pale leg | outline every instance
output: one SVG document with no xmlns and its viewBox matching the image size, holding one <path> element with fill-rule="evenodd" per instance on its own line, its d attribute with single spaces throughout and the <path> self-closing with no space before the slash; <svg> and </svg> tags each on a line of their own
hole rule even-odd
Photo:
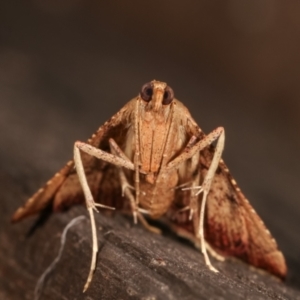
<svg viewBox="0 0 300 300">
<path fill-rule="evenodd" d="M 207 197 L 208 193 L 209 193 L 212 181 L 220 161 L 222 152 L 224 148 L 225 139 L 225 135 L 224 130 L 220 132 L 220 134 L 212 161 L 201 187 L 201 191 L 203 191 L 200 213 L 199 226 L 197 231 L 199 235 L 201 243 L 201 249 L 205 259 L 206 264 L 210 269 L 211 270 L 215 272 L 219 272 L 212 265 L 209 258 L 207 254 L 207 250 L 206 243 L 204 237 L 204 215 Z"/>
<path fill-rule="evenodd" d="M 122 192 L 122 197 L 126 196 L 129 200 L 133 216 L 134 222 L 134 224 L 137 224 L 137 207 L 135 199 L 130 190 L 128 190 L 129 188 L 134 189 L 128 182 L 128 181 L 124 172 L 122 168 L 117 166 L 118 169 L 121 186 Z M 120 157 L 125 160 L 129 162 L 131 162 L 129 159 L 122 150 L 113 139 L 109 139 L 110 148 L 112 153 L 113 154 Z"/>
<path fill-rule="evenodd" d="M 159 234 L 161 233 L 160 229 L 157 228 L 148 224 L 148 223 L 144 217 L 141 213 L 136 202 L 136 200 L 133 195 L 130 189 L 134 188 L 129 184 L 122 167 L 117 167 L 119 171 L 119 175 L 122 188 L 122 196 L 125 196 L 124 195 L 128 198 L 130 202 L 135 224 L 137 223 L 137 218 L 138 218 L 143 226 L 148 230 L 155 233 Z M 121 157 L 126 160 L 130 161 L 116 143 L 113 139 L 109 140 L 111 151 L 112 153 Z"/>
<path fill-rule="evenodd" d="M 195 219 L 194 221 L 195 231 L 196 237 L 199 238 L 201 245 L 201 250 L 204 256 L 205 262 L 208 267 L 213 271 L 217 272 L 217 270 L 213 267 L 207 254 L 207 250 L 206 243 L 204 237 L 204 215 L 207 197 L 210 190 L 211 184 L 217 168 L 219 164 L 224 146 L 225 140 L 225 135 L 223 127 L 219 127 L 199 141 L 193 145 L 188 145 L 189 147 L 183 151 L 183 153 L 178 156 L 172 161 L 168 164 L 166 168 L 169 169 L 178 167 L 182 162 L 188 159 L 193 157 L 195 154 L 211 144 L 214 140 L 218 139 L 214 155 L 210 166 L 203 182 L 202 186 L 195 187 L 197 186 L 192 187 L 192 189 L 198 189 L 197 195 L 203 192 L 200 211 L 199 220 Z"/>
<path fill-rule="evenodd" d="M 81 150 L 93 156 L 103 160 L 114 164 L 120 166 L 133 170 L 134 168 L 133 164 L 125 159 L 112 154 L 106 152 L 92 146 L 88 144 L 80 142 L 76 142 L 74 146 L 74 159 L 75 165 L 79 179 L 81 185 L 84 193 L 87 208 L 90 216 L 92 232 L 92 247 L 93 251 L 92 256 L 91 265 L 89 273 L 83 292 L 86 291 L 92 279 L 93 275 L 96 265 L 96 258 L 98 250 L 98 245 L 97 238 L 96 227 L 93 210 L 98 211 L 96 207 L 97 206 L 103 207 L 107 208 L 108 207 L 100 204 L 96 204 L 93 198 L 90 188 L 89 188 L 81 158 L 80 151 Z"/>
</svg>

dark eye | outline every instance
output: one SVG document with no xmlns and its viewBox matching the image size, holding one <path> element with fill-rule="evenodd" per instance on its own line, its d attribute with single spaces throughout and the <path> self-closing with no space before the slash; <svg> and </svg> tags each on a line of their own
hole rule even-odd
<svg viewBox="0 0 300 300">
<path fill-rule="evenodd" d="M 141 93 L 140 91 L 141 98 L 145 101 L 149 102 L 152 98 L 153 91 L 152 84 L 149 82 L 142 86 Z"/>
<path fill-rule="evenodd" d="M 164 95 L 162 103 L 163 105 L 167 105 L 171 103 L 174 97 L 174 93 L 172 89 L 171 89 L 168 85 L 165 89 Z"/>
</svg>

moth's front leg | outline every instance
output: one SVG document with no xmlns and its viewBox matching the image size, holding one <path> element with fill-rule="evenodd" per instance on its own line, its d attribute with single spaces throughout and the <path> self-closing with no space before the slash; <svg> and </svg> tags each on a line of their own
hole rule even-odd
<svg viewBox="0 0 300 300">
<path fill-rule="evenodd" d="M 135 199 L 133 195 L 129 189 L 135 189 L 129 183 L 123 170 L 122 167 L 117 166 L 121 185 L 122 193 L 122 197 L 126 196 L 129 200 L 133 216 L 134 222 L 136 225 L 137 223 L 137 212 L 138 210 Z M 109 141 L 110 149 L 112 154 L 117 156 L 123 159 L 129 163 L 131 163 L 130 159 L 128 158 L 122 150 L 112 138 L 110 138 Z"/>
<path fill-rule="evenodd" d="M 96 265 L 96 257 L 98 250 L 96 227 L 93 211 L 94 210 L 98 211 L 96 206 L 107 208 L 111 208 L 101 204 L 96 204 L 94 200 L 90 189 L 88 184 L 83 165 L 81 157 L 80 150 L 102 160 L 109 162 L 118 166 L 125 167 L 132 170 L 134 169 L 134 165 L 131 161 L 110 153 L 104 151 L 92 146 L 89 144 L 77 141 L 74 146 L 74 160 L 76 169 L 79 179 L 79 181 L 82 187 L 84 194 L 87 208 L 90 216 L 92 233 L 93 249 L 92 259 L 91 264 L 90 271 L 83 291 L 86 291 L 92 279 L 93 275 Z"/>
<path fill-rule="evenodd" d="M 224 147 L 225 139 L 225 132 L 223 128 L 219 128 L 214 132 L 214 140 L 218 139 L 213 157 L 210 165 L 203 182 L 202 185 L 197 194 L 203 192 L 201 204 L 200 215 L 199 221 L 198 228 L 196 226 L 195 231 L 197 235 L 198 233 L 201 243 L 201 247 L 206 263 L 210 269 L 215 272 L 219 271 L 213 267 L 207 254 L 207 250 L 206 243 L 204 237 L 204 216 L 206 203 L 208 194 L 210 190 L 214 175 L 219 164 Z M 218 134 L 215 136 L 216 132 Z"/>
<path fill-rule="evenodd" d="M 209 258 L 207 254 L 207 250 L 206 243 L 204 237 L 204 215 L 207 197 L 210 190 L 211 184 L 217 168 L 219 164 L 224 146 L 225 140 L 225 135 L 224 128 L 219 127 L 206 136 L 202 139 L 193 145 L 189 143 L 183 153 L 178 156 L 167 165 L 167 169 L 176 168 L 183 162 L 191 158 L 196 155 L 203 149 L 207 147 L 211 144 L 217 139 L 218 139 L 216 147 L 211 164 L 207 172 L 203 182 L 201 186 L 195 186 L 191 189 L 197 189 L 196 196 L 203 192 L 202 197 L 201 206 L 199 211 L 199 217 L 194 216 L 193 220 L 195 231 L 196 237 L 200 240 L 202 253 L 203 253 L 206 264 L 213 272 L 218 272 L 212 265 Z"/>
<path fill-rule="evenodd" d="M 146 229 L 152 232 L 160 234 L 161 233 L 160 229 L 157 228 L 148 224 L 148 223 L 142 214 L 137 202 L 134 196 L 133 195 L 132 191 L 134 188 L 130 185 L 122 168 L 123 167 L 118 167 L 120 180 L 122 189 L 122 196 L 126 196 L 129 200 L 130 202 L 135 224 L 137 223 L 137 217 L 139 220 Z M 129 159 L 122 150 L 112 138 L 108 140 L 110 141 L 109 142 L 112 154 L 119 156 L 125 160 L 131 161 Z"/>
<path fill-rule="evenodd" d="M 178 214 L 188 212 L 189 216 L 188 217 L 189 220 L 192 220 L 197 212 L 199 207 L 198 202 L 198 194 L 193 192 L 196 188 L 198 191 L 200 179 L 200 170 L 197 170 L 197 171 L 194 177 L 191 181 L 186 182 L 177 186 L 176 187 L 177 191 L 179 189 L 183 193 L 181 197 L 180 196 L 180 200 L 182 196 L 185 199 L 182 201 L 185 205 L 174 213 Z M 199 163 L 199 155 L 195 155 L 196 160 L 193 158 L 189 169 L 194 170 L 196 170 L 191 166 L 195 165 L 194 161 L 196 162 L 196 167 L 198 167 Z M 187 173 L 191 174 L 191 172 L 187 171 Z M 178 204 L 181 206 L 181 203 Z"/>
<path fill-rule="evenodd" d="M 192 156 L 187 164 L 183 164 L 182 167 L 184 167 L 184 171 L 179 172 L 183 174 L 181 181 L 182 183 L 174 188 L 183 191 L 184 194 L 181 196 L 186 200 L 183 200 L 184 206 L 175 213 L 189 212 L 189 220 L 192 220 L 197 212 L 199 207 L 198 202 L 198 194 L 191 192 L 197 189 L 198 191 L 200 182 L 200 175 L 201 173 L 199 167 L 199 161 L 200 155 L 199 151 Z M 187 153 L 196 144 L 197 140 L 197 136 L 192 136 L 182 153 Z M 182 164 L 187 159 L 183 158 L 179 160 Z M 185 182 L 186 178 L 191 179 Z M 175 159 L 177 160 L 177 156 Z"/>
</svg>

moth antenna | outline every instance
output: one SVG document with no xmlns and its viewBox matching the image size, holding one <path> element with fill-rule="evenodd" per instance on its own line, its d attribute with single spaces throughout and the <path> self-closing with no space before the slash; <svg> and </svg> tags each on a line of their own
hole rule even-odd
<svg viewBox="0 0 300 300">
<path fill-rule="evenodd" d="M 137 98 L 135 109 L 134 118 L 135 121 L 134 126 L 135 142 L 136 140 L 135 147 L 134 163 L 135 169 L 135 198 L 136 206 L 140 205 L 139 204 L 140 190 L 140 179 L 139 174 L 140 154 L 140 146 L 139 142 L 140 128 L 139 124 L 140 124 L 138 116 L 139 114 L 139 98 Z"/>
</svg>

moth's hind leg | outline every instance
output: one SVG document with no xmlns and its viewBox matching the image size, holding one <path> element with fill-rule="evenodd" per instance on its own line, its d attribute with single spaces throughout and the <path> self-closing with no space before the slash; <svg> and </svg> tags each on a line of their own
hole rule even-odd
<svg viewBox="0 0 300 300">
<path fill-rule="evenodd" d="M 119 176 L 122 189 L 122 196 L 126 196 L 129 200 L 130 201 L 131 209 L 133 214 L 134 222 L 136 225 L 138 219 L 146 229 L 152 232 L 160 234 L 161 230 L 153 226 L 149 225 L 149 224 L 140 211 L 136 202 L 136 200 L 133 195 L 132 191 L 134 188 L 130 185 L 122 168 L 123 167 L 118 167 Z M 130 161 L 122 150 L 113 139 L 109 139 L 110 148 L 112 153 L 122 158 L 122 159 Z"/>
</svg>

